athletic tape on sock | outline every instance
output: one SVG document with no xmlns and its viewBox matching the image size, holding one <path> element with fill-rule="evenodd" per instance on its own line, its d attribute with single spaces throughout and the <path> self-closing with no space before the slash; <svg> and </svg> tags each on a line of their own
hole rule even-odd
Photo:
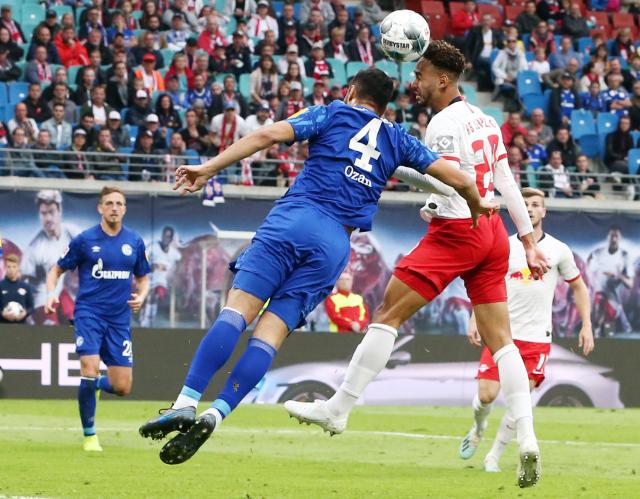
<svg viewBox="0 0 640 499">
<path fill-rule="evenodd" d="M 499 362 L 501 358 L 502 358 L 507 354 L 514 351 L 519 354 L 519 351 L 515 345 L 515 344 L 511 343 L 504 346 L 497 351 L 493 354 L 493 359 L 495 364 L 498 365 Z"/>
<path fill-rule="evenodd" d="M 377 330 L 386 332 L 390 334 L 395 338 L 397 338 L 398 334 L 397 329 L 382 323 L 372 323 L 368 325 L 368 330 L 371 329 L 375 329 Z"/>
</svg>

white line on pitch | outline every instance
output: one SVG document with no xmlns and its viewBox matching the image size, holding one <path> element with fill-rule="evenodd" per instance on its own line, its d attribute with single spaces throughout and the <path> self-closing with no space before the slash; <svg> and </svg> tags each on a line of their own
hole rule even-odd
<svg viewBox="0 0 640 499">
<path fill-rule="evenodd" d="M 434 440 L 460 440 L 461 436 L 445 435 L 436 435 L 400 432 L 356 430 L 349 430 L 345 435 L 352 436 L 372 436 L 370 435 L 389 437 L 413 439 Z M 312 436 L 319 434 L 310 430 L 261 428 L 249 428 L 223 427 L 218 431 L 224 433 L 265 433 L 285 435 L 307 435 Z M 612 442 L 598 442 L 563 440 L 539 440 L 539 443 L 555 445 L 586 446 L 597 446 L 631 448 L 640 448 L 640 443 Z M 45 431 L 49 432 L 54 431 L 60 431 L 81 432 L 80 427 L 59 427 L 15 426 L 0 426 L 0 432 L 19 431 L 25 432 L 30 431 Z M 102 427 L 98 426 L 97 429 L 101 432 L 121 432 L 136 431 L 131 427 Z"/>
</svg>

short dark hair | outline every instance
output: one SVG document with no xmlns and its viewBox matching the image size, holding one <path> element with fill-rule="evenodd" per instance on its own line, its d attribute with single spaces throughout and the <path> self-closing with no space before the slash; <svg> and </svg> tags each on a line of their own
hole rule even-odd
<svg viewBox="0 0 640 499">
<path fill-rule="evenodd" d="M 384 72 L 376 68 L 368 68 L 358 72 L 351 82 L 356 88 L 357 92 L 359 98 L 370 99 L 381 110 L 385 110 L 392 97 L 394 89 L 392 79 Z"/>
<path fill-rule="evenodd" d="M 106 196 L 112 193 L 118 193 L 122 195 L 126 202 L 126 197 L 124 191 L 116 187 L 106 186 L 104 187 L 103 187 L 100 193 L 99 201 L 102 202 L 102 199 Z"/>
<path fill-rule="evenodd" d="M 430 62 L 438 69 L 448 72 L 457 80 L 463 72 L 465 67 L 465 58 L 461 51 L 451 44 L 442 40 L 432 40 L 422 57 Z"/>
</svg>

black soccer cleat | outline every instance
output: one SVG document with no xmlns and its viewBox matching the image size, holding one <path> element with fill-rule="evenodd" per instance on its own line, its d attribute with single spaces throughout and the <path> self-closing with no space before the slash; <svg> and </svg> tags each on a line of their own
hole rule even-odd
<svg viewBox="0 0 640 499">
<path fill-rule="evenodd" d="M 216 428 L 216 420 L 214 416 L 210 414 L 204 414 L 197 419 L 187 432 L 179 434 L 164 445 L 159 454 L 160 459 L 166 464 L 173 465 L 182 463 L 191 458 L 208 439 Z"/>
<path fill-rule="evenodd" d="M 139 432 L 142 437 L 158 440 L 162 439 L 172 432 L 176 431 L 185 432 L 195 423 L 195 407 L 186 407 L 179 409 L 168 408 L 159 410 L 160 416 L 150 420 L 139 428 Z"/>
</svg>

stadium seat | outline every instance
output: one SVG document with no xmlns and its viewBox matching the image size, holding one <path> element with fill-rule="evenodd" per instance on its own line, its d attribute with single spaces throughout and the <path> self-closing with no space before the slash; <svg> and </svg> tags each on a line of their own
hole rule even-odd
<svg viewBox="0 0 640 499">
<path fill-rule="evenodd" d="M 134 146 L 135 142 L 136 142 L 139 131 L 139 127 L 134 125 L 129 125 L 129 134 L 131 142 L 131 145 Z M 122 117 L 124 121 L 124 116 L 122 116 Z"/>
<path fill-rule="evenodd" d="M 577 39 L 577 51 L 583 55 L 588 54 L 590 50 L 593 45 L 593 41 L 591 37 L 582 37 Z"/>
<path fill-rule="evenodd" d="M 415 80 L 414 66 L 410 64 L 400 64 L 401 74 L 401 82 L 404 84 L 409 83 Z"/>
<path fill-rule="evenodd" d="M 83 66 L 81 65 L 75 65 L 67 68 L 67 76 L 68 74 L 67 81 L 70 82 L 75 82 L 79 71 Z"/>
<path fill-rule="evenodd" d="M 432 13 L 425 15 L 430 27 L 431 37 L 433 39 L 444 39 L 448 31 L 450 21 L 449 16 L 445 13 Z"/>
<path fill-rule="evenodd" d="M 133 147 L 120 147 L 117 151 L 118 153 L 125 154 L 128 156 L 133 152 Z M 125 177 L 126 178 L 128 179 L 129 169 L 129 160 L 128 160 L 123 163 L 121 163 L 121 167 Z M 133 145 L 133 140 L 132 143 Z M 131 158 L 126 158 L 129 159 Z"/>
<path fill-rule="evenodd" d="M 505 6 L 505 15 L 506 19 L 508 19 L 515 22 L 515 21 L 517 17 L 524 9 L 523 5 L 519 4 L 520 5 L 509 5 Z"/>
<path fill-rule="evenodd" d="M 239 92 L 248 99 L 251 94 L 250 79 L 250 74 L 245 73 L 240 75 L 239 88 Z"/>
<path fill-rule="evenodd" d="M 578 140 L 585 135 L 596 135 L 596 130 L 594 120 L 591 112 L 583 110 L 573 110 L 571 114 L 571 131 L 574 139 Z"/>
<path fill-rule="evenodd" d="M 525 54 L 525 55 L 527 62 L 532 62 L 535 58 L 535 53 L 530 51 L 526 51 Z"/>
<path fill-rule="evenodd" d="M 281 16 L 283 12 L 284 2 L 283 0 L 275 0 L 271 2 L 271 6 L 273 9 L 277 17 Z"/>
<path fill-rule="evenodd" d="M 341 86 L 347 81 L 346 75 L 345 64 L 341 60 L 333 58 L 327 58 L 327 61 L 331 67 L 334 75 L 334 81 L 338 81 Z"/>
<path fill-rule="evenodd" d="M 29 83 L 25 82 L 13 82 L 9 87 L 9 104 L 15 104 L 22 101 L 27 97 L 28 93 Z"/>
<path fill-rule="evenodd" d="M 466 101 L 473 105 L 477 105 L 477 95 L 476 88 L 470 84 L 466 83 L 462 83 L 458 86 L 460 86 L 463 94 Z"/>
<path fill-rule="evenodd" d="M 357 61 L 351 61 L 346 64 L 346 72 L 347 80 L 352 77 L 356 75 L 360 70 L 365 69 L 369 67 L 366 63 Z"/>
<path fill-rule="evenodd" d="M 370 33 L 376 40 L 380 40 L 381 33 L 379 24 L 372 24 L 370 28 Z"/>
<path fill-rule="evenodd" d="M 521 38 L 526 51 L 528 51 L 529 44 L 530 38 L 530 34 L 526 33 L 525 33 L 521 35 Z"/>
<path fill-rule="evenodd" d="M 640 130 L 636 130 L 634 131 L 630 131 L 631 135 L 632 135 L 634 147 L 638 147 L 638 143 L 640 139 Z"/>
<path fill-rule="evenodd" d="M 303 95 L 305 96 L 312 93 L 314 84 L 315 84 L 316 80 L 313 78 L 307 77 L 302 80 L 303 90 Z M 241 80 L 242 78 L 245 75 L 241 75 Z"/>
<path fill-rule="evenodd" d="M 9 93 L 8 95 L 7 85 L 3 82 L 1 83 L 0 84 L 0 105 L 4 106 L 5 105 L 9 103 Z"/>
<path fill-rule="evenodd" d="M 542 108 L 547 116 L 548 112 L 548 104 L 547 100 L 543 94 L 529 94 L 524 96 L 521 100 L 525 109 L 525 116 L 529 117 L 534 109 Z"/>
<path fill-rule="evenodd" d="M 51 7 L 49 7 L 57 13 L 58 17 L 58 19 L 61 19 L 64 14 L 69 13 L 73 14 L 73 10 L 71 6 L 67 5 L 55 5 Z"/>
<path fill-rule="evenodd" d="M 420 3 L 421 7 L 421 11 L 423 15 L 427 15 L 440 14 L 444 15 L 445 13 L 444 3 L 440 1 L 424 0 Z"/>
<path fill-rule="evenodd" d="M 120 110 L 121 119 L 123 123 L 125 123 L 129 108 L 125 107 Z"/>
<path fill-rule="evenodd" d="M 479 16 L 484 16 L 482 15 L 488 14 L 492 15 L 495 20 L 493 26 L 497 28 L 501 27 L 503 22 L 503 18 L 502 14 L 500 10 L 497 6 L 488 4 L 478 4 L 477 8 Z"/>
<path fill-rule="evenodd" d="M 633 38 L 637 33 L 637 29 L 634 18 L 634 14 L 623 12 L 616 12 L 612 14 L 612 20 L 611 24 L 615 29 L 619 29 L 627 27 L 631 28 Z"/>
<path fill-rule="evenodd" d="M 604 12 L 592 11 L 588 11 L 587 14 L 588 17 L 593 17 L 595 20 L 595 29 L 601 29 L 605 30 L 609 33 L 611 26 L 609 20 L 608 14 Z"/>
<path fill-rule="evenodd" d="M 193 165 L 198 165 L 200 162 L 200 158 L 198 154 L 195 150 L 190 149 L 186 149 L 184 155 L 188 157 L 188 164 Z"/>
<path fill-rule="evenodd" d="M 640 149 L 636 148 L 629 150 L 628 157 L 628 171 L 630 175 L 637 175 L 640 170 Z"/>
<path fill-rule="evenodd" d="M 597 132 L 600 134 L 608 134 L 614 131 L 617 127 L 619 118 L 617 114 L 608 112 L 600 112 L 597 116 Z"/>
<path fill-rule="evenodd" d="M 590 158 L 597 158 L 600 154 L 600 144 L 599 137 L 594 134 L 584 134 L 578 141 L 580 146 L 581 152 Z"/>
<path fill-rule="evenodd" d="M 389 77 L 399 79 L 399 75 L 398 66 L 395 62 L 388 60 L 383 60 L 376 62 L 376 68 L 377 68 L 385 72 Z"/>
<path fill-rule="evenodd" d="M 44 8 L 40 5 L 36 4 L 22 4 L 22 13 L 21 17 L 23 25 L 37 25 L 44 20 L 45 16 L 45 12 Z M 25 34 L 28 32 L 24 29 Z"/>
<path fill-rule="evenodd" d="M 517 85 L 518 95 L 521 97 L 531 94 L 542 94 L 542 90 L 540 82 L 538 73 L 534 71 L 522 71 L 518 73 L 517 80 Z"/>
<path fill-rule="evenodd" d="M 494 118 L 500 127 L 503 124 L 504 120 L 504 115 L 503 110 L 495 107 L 487 107 L 483 109 L 484 113 Z"/>
<path fill-rule="evenodd" d="M 535 175 L 536 170 L 530 165 L 527 165 L 526 170 L 527 182 L 528 180 L 529 187 L 534 188 L 538 188 L 538 179 L 536 173 Z"/>
<path fill-rule="evenodd" d="M 450 2 L 449 5 L 449 12 L 451 17 L 453 17 L 458 11 L 463 10 L 464 6 L 464 2 L 458 1 L 454 2 Z"/>
</svg>

